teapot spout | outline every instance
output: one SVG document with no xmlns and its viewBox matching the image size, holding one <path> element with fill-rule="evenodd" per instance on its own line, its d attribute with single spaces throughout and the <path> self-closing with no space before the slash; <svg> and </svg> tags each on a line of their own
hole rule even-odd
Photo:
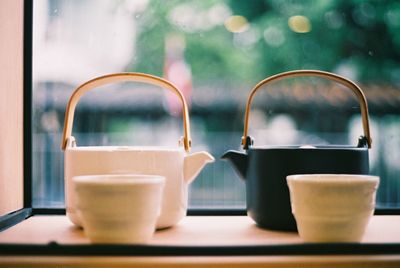
<svg viewBox="0 0 400 268">
<path fill-rule="evenodd" d="M 248 157 L 246 153 L 239 152 L 239 151 L 230 150 L 221 156 L 221 159 L 225 159 L 230 161 L 235 169 L 242 179 L 245 179 L 246 177 L 248 161 Z"/>
<path fill-rule="evenodd" d="M 184 179 L 187 184 L 191 183 L 200 172 L 207 163 L 210 163 L 215 161 L 214 157 L 210 154 L 204 151 L 202 151 L 185 156 L 184 163 Z"/>
</svg>

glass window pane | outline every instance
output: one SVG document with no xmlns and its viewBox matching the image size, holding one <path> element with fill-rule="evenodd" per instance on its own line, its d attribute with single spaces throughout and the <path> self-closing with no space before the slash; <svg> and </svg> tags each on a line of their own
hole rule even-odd
<svg viewBox="0 0 400 268">
<path fill-rule="evenodd" d="M 261 0 L 245 1 L 223 0 L 184 1 L 136 0 L 38 0 L 34 2 L 33 63 L 33 201 L 35 207 L 64 207 L 63 156 L 60 146 L 65 109 L 68 99 L 75 88 L 89 79 L 109 73 L 132 71 L 162 76 L 176 84 L 182 91 L 189 102 L 193 147 L 192 151 L 207 150 L 216 157 L 216 162 L 206 167 L 191 185 L 189 196 L 191 208 L 245 208 L 245 184 L 228 164 L 218 159 L 227 149 L 240 149 L 245 103 L 251 88 L 259 81 L 273 74 L 294 69 L 317 69 L 334 72 L 356 81 L 364 91 L 369 103 L 373 144 L 370 154 L 370 172 L 382 177 L 377 199 L 379 206 L 392 207 L 400 204 L 400 87 L 400 4 L 396 1 L 289 1 Z M 359 106 L 351 92 L 336 84 L 319 79 L 300 78 L 279 82 L 266 88 L 257 95 L 253 105 L 250 121 L 250 134 L 254 137 L 256 145 L 319 144 L 355 144 L 362 131 Z M 79 103 L 75 116 L 73 132 L 80 145 L 176 145 L 182 132 L 179 102 L 160 89 L 137 83 L 122 83 L 100 88 L 85 95 Z"/>
</svg>

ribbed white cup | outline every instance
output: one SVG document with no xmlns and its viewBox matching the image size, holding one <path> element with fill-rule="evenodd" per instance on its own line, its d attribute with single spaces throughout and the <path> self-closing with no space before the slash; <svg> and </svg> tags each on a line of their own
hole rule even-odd
<svg viewBox="0 0 400 268">
<path fill-rule="evenodd" d="M 360 242 L 370 219 L 373 214 L 375 206 L 376 191 L 379 183 L 379 177 L 366 175 L 327 174 L 289 175 L 287 181 L 289 187 L 292 211 L 296 221 L 299 233 L 303 240 L 307 242 Z"/>
<path fill-rule="evenodd" d="M 123 174 L 125 175 L 99 175 L 79 176 L 73 177 L 77 199 L 76 200 L 76 206 L 82 219 L 84 231 L 91 241 L 95 243 L 127 243 L 140 244 L 148 242 L 155 231 L 156 222 L 160 212 L 163 189 L 165 182 L 165 178 L 161 176 L 151 175 Z"/>
</svg>

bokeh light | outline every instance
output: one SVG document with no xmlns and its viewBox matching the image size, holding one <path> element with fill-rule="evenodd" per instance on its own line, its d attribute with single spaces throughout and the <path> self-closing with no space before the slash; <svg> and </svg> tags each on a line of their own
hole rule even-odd
<svg viewBox="0 0 400 268">
<path fill-rule="evenodd" d="M 234 33 L 240 33 L 245 31 L 249 28 L 249 24 L 246 18 L 242 16 L 238 15 L 234 15 L 236 16 L 231 16 L 226 19 L 224 24 L 227 30 Z"/>
<path fill-rule="evenodd" d="M 289 17 L 288 24 L 291 30 L 297 33 L 307 33 L 311 31 L 311 23 L 309 19 L 307 17 L 299 15 Z"/>
</svg>

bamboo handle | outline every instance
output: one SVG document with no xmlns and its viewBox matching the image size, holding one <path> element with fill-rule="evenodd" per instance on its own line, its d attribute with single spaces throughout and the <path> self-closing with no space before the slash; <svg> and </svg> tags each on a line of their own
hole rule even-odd
<svg viewBox="0 0 400 268">
<path fill-rule="evenodd" d="M 184 131 L 183 142 L 184 147 L 187 152 L 190 150 L 191 145 L 190 130 L 188 110 L 187 104 L 184 97 L 177 87 L 170 82 L 162 78 L 148 74 L 131 72 L 129 73 L 116 73 L 98 77 L 88 81 L 76 88 L 70 98 L 66 108 L 62 141 L 61 148 L 65 151 L 67 144 L 67 139 L 71 136 L 74 116 L 76 106 L 79 100 L 85 93 L 94 88 L 116 82 L 126 81 L 147 83 L 167 89 L 173 92 L 178 97 L 181 102 L 183 107 L 182 111 L 183 117 L 183 127 Z"/>
<path fill-rule="evenodd" d="M 313 76 L 325 78 L 334 81 L 347 87 L 352 90 L 357 97 L 360 105 L 361 111 L 363 128 L 365 137 L 369 148 L 371 148 L 372 140 L 370 134 L 369 122 L 368 109 L 366 98 L 364 94 L 360 88 L 356 84 L 350 80 L 341 76 L 331 73 L 323 71 L 315 70 L 295 70 L 274 75 L 263 80 L 256 85 L 252 90 L 247 101 L 244 122 L 244 130 L 241 143 L 244 149 L 247 149 L 251 140 L 251 139 L 248 135 L 248 131 L 250 110 L 251 104 L 256 92 L 264 85 L 281 80 L 286 78 L 290 78 L 306 76 Z"/>
</svg>

